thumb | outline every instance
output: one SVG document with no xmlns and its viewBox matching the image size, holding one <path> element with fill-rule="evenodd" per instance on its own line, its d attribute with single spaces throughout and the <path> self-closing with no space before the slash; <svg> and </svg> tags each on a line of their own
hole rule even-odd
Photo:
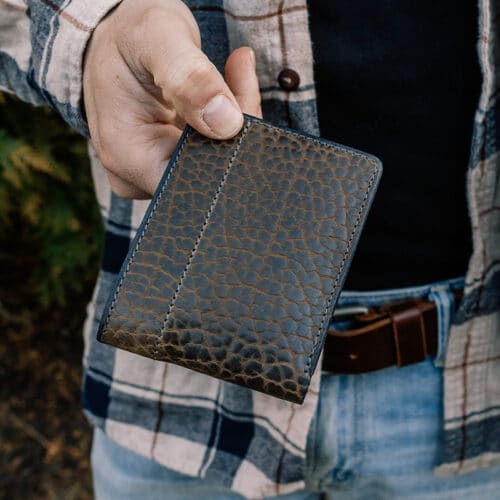
<svg viewBox="0 0 500 500">
<path fill-rule="evenodd" d="M 243 125 L 243 116 L 237 101 L 220 73 L 198 46 L 191 34 L 185 33 L 179 24 L 177 30 L 165 30 L 163 23 L 151 23 L 148 37 L 153 43 L 143 45 L 149 49 L 143 52 L 143 63 L 152 76 L 156 87 L 160 90 L 163 100 L 175 109 L 177 115 L 207 137 L 225 139 L 236 135 Z M 155 34 L 155 29 L 161 30 Z"/>
</svg>

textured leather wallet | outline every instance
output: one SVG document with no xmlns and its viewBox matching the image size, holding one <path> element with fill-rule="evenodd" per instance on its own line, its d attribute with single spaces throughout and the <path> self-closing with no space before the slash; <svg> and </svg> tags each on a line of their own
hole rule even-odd
<svg viewBox="0 0 500 500">
<path fill-rule="evenodd" d="M 100 341 L 157 360 L 170 362 L 296 403 L 303 401 L 320 354 L 332 313 L 381 173 L 381 163 L 374 157 L 328 141 L 280 128 L 250 116 L 245 116 L 245 126 L 235 138 L 225 141 L 210 140 L 188 127 L 183 135 L 133 242 L 103 316 L 98 335 Z"/>
</svg>

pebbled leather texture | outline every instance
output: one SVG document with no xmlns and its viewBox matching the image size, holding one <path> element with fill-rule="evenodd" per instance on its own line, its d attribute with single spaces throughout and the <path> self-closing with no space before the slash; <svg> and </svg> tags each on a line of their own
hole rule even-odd
<svg viewBox="0 0 500 500">
<path fill-rule="evenodd" d="M 100 341 L 157 360 L 170 362 L 296 403 L 303 401 L 322 348 L 331 316 L 359 235 L 381 174 L 381 164 L 376 158 L 333 143 L 274 126 L 247 115 L 245 125 L 239 135 L 228 141 L 211 141 L 187 126 L 137 234 L 102 319 L 98 335 Z"/>
</svg>

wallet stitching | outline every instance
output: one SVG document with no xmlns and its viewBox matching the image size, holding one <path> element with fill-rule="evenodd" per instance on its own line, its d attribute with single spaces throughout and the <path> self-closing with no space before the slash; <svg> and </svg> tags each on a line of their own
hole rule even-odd
<svg viewBox="0 0 500 500">
<path fill-rule="evenodd" d="M 169 180 L 173 174 L 177 165 L 178 165 L 179 157 L 187 141 L 190 131 L 188 130 L 185 135 L 182 144 L 180 145 L 176 155 L 174 164 L 168 173 L 161 190 L 156 199 L 153 207 L 146 221 L 139 237 L 125 269 L 116 288 L 112 301 L 108 309 L 106 320 L 102 332 L 102 337 L 104 338 L 111 314 L 114 308 L 125 277 L 128 273 L 131 266 L 134 260 L 135 255 L 137 251 L 145 233 L 162 197 L 167 186 Z"/>
<path fill-rule="evenodd" d="M 334 294 L 336 293 L 339 282 L 340 276 L 341 275 L 348 257 L 350 248 L 352 244 L 357 228 L 361 220 L 363 212 L 365 211 L 366 205 L 372 185 L 375 180 L 378 171 L 376 162 L 368 157 L 359 154 L 359 156 L 366 158 L 375 167 L 373 173 L 368 182 L 368 186 L 365 192 L 365 195 L 357 215 L 355 223 L 353 228 L 338 272 L 333 283 L 333 288 L 327 301 L 325 310 L 309 356 L 307 364 L 304 370 L 310 376 L 312 376 L 311 369 L 312 357 L 317 347 L 319 340 Z"/>
<path fill-rule="evenodd" d="M 240 137 L 233 153 L 224 172 L 218 187 L 213 198 L 206 216 L 194 245 L 178 283 L 165 316 L 161 330 L 156 339 L 153 350 L 153 359 L 157 359 L 158 349 L 160 344 L 173 307 L 178 296 L 199 246 L 205 230 L 209 223 L 213 213 L 217 205 L 220 195 L 230 173 L 232 167 L 241 147 L 243 140 L 251 125 L 251 121 L 247 120 L 243 129 Z"/>
<path fill-rule="evenodd" d="M 369 156 L 342 146 L 333 144 L 316 139 L 316 138 L 307 136 L 299 133 L 292 130 L 284 130 L 278 127 L 267 123 L 261 122 L 265 128 L 274 130 L 280 133 L 297 137 L 304 141 L 315 143 L 323 147 L 349 153 L 352 156 L 356 156 L 365 159 L 377 169 L 377 163 L 374 158 Z M 372 185 L 367 189 L 369 190 Z M 376 176 L 376 170 L 374 174 Z"/>
<path fill-rule="evenodd" d="M 324 147 L 348 153 L 353 156 L 362 158 L 368 161 L 374 168 L 373 173 L 368 182 L 368 186 L 365 192 L 365 196 L 362 202 L 353 228 L 339 269 L 332 285 L 333 288 L 327 301 L 325 309 L 316 335 L 312 346 L 304 372 L 312 376 L 311 369 L 312 361 L 312 357 L 318 345 L 319 340 L 333 297 L 336 293 L 340 278 L 349 254 L 350 249 L 358 226 L 361 220 L 362 215 L 365 210 L 367 201 L 370 193 L 371 188 L 377 176 L 378 170 L 378 164 L 374 159 L 366 155 L 335 145 L 323 142 L 314 138 L 310 138 L 289 130 L 284 131 L 281 129 L 270 124 L 263 123 L 264 127 L 276 131 L 281 134 L 286 134 L 294 136 L 307 141 L 312 142 Z"/>
</svg>

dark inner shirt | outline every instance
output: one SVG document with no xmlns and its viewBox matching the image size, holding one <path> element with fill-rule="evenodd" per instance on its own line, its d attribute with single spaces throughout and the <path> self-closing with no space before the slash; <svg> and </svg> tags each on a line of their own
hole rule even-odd
<svg viewBox="0 0 500 500">
<path fill-rule="evenodd" d="M 323 137 L 375 154 L 382 160 L 384 167 L 381 183 L 348 276 L 345 288 L 363 290 L 417 285 L 464 275 L 471 252 L 470 228 L 466 205 L 465 182 L 472 132 L 473 117 L 479 96 L 481 78 L 476 53 L 477 20 L 476 3 L 470 0 L 421 1 L 397 0 L 358 1 L 346 0 L 309 0 L 320 130 Z"/>
</svg>

